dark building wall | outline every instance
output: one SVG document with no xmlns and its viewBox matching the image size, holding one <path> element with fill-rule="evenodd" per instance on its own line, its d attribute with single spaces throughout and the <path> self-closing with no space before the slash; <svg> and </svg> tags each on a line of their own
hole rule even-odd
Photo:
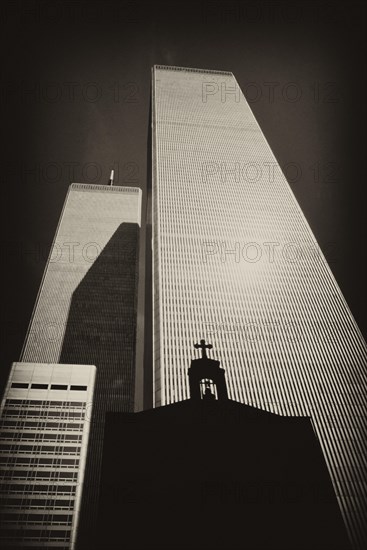
<svg viewBox="0 0 367 550">
<path fill-rule="evenodd" d="M 264 550 L 346 550 L 350 548 L 340 512 L 323 457 L 309 418 L 282 417 L 230 401 L 223 403 L 187 401 L 137 414 L 110 414 L 106 424 L 99 519 L 99 535 L 94 550 L 106 548 L 167 549 L 187 550 L 200 548 Z"/>
</svg>

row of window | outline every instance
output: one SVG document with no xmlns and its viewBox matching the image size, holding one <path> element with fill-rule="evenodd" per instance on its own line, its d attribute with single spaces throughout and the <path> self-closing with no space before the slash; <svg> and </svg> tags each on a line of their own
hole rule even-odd
<svg viewBox="0 0 367 550">
<path fill-rule="evenodd" d="M 15 441 L 22 440 L 31 440 L 38 441 L 42 440 L 47 441 L 51 440 L 66 441 L 75 441 L 82 442 L 82 435 L 70 434 L 61 434 L 55 433 L 55 434 L 35 432 L 24 433 L 20 432 L 0 432 L 0 438 L 4 440 L 11 440 Z"/>
<path fill-rule="evenodd" d="M 59 523 L 64 523 L 71 524 L 73 516 L 73 513 L 65 514 L 35 513 L 9 512 L 3 512 L 1 515 L 2 521 L 9 522 L 21 522 L 22 524 L 27 522 L 48 523 L 56 524 Z"/>
<path fill-rule="evenodd" d="M 47 422 L 36 420 L 38 421 L 31 421 L 27 422 L 23 420 L 4 420 L 0 422 L 0 428 L 9 428 L 13 429 L 16 428 L 20 430 L 25 430 L 32 429 L 36 428 L 40 430 L 45 430 L 72 431 L 83 432 L 83 424 L 72 424 L 65 422 Z"/>
<path fill-rule="evenodd" d="M 64 446 L 42 445 L 36 445 L 32 444 L 28 445 L 10 444 L 0 444 L 0 452 L 7 453 L 23 453 L 44 454 L 61 455 L 80 454 L 81 448 L 80 446 Z"/>
<path fill-rule="evenodd" d="M 85 407 L 86 403 L 77 401 L 60 401 L 40 400 L 18 399 L 6 399 L 5 406 L 25 406 L 34 407 L 32 406 L 39 407 L 48 407 L 53 406 L 58 407 L 62 406 L 67 407 Z"/>
<path fill-rule="evenodd" d="M 0 456 L 0 464 L 3 465 L 8 465 L 8 466 L 16 464 L 24 465 L 41 466 L 45 465 L 62 466 L 71 466 L 76 467 L 79 463 L 79 459 L 73 458 L 44 458 L 34 457 L 4 456 Z"/>
<path fill-rule="evenodd" d="M 23 493 L 27 495 L 32 494 L 44 493 L 49 494 L 66 494 L 75 495 L 76 491 L 76 485 L 66 485 L 62 484 L 58 485 L 51 485 L 47 484 L 43 485 L 37 483 L 31 484 L 21 484 L 7 483 L 0 485 L 0 492 L 7 496 L 11 493 L 19 492 Z"/>
<path fill-rule="evenodd" d="M 37 389 L 48 390 L 46 389 L 55 390 L 66 390 L 70 389 L 72 391 L 86 391 L 88 386 L 82 385 L 77 385 L 55 384 L 34 383 L 28 384 L 30 383 L 24 383 L 14 382 L 11 384 L 11 388 L 18 389 L 33 389 Z"/>
<path fill-rule="evenodd" d="M 27 539 L 46 540 L 69 540 L 71 532 L 67 530 L 28 529 L 16 528 L 18 529 L 5 529 L 5 525 L 1 532 L 1 539 L 5 540 L 9 539 L 14 540 L 14 539 L 23 540 Z"/>
<path fill-rule="evenodd" d="M 22 511 L 28 508 L 36 508 L 50 510 L 58 509 L 73 510 L 75 502 L 73 498 L 69 499 L 62 498 L 58 499 L 28 498 L 10 498 L 10 494 L 9 497 L 3 498 L 0 499 L 0 509 L 9 508 L 20 508 Z"/>
<path fill-rule="evenodd" d="M 72 480 L 76 481 L 78 476 L 78 472 L 68 471 L 54 471 L 34 470 L 30 470 L 2 470 L 1 475 L 1 479 L 25 479 L 30 480 L 40 478 L 47 480 L 57 481 L 58 480 L 65 479 Z"/>
<path fill-rule="evenodd" d="M 14 417 L 18 416 L 21 418 L 35 417 L 48 418 L 54 418 L 65 419 L 67 420 L 73 418 L 81 419 L 84 418 L 85 412 L 79 411 L 75 412 L 67 409 L 61 411 L 43 410 L 14 409 L 3 408 L 3 418 L 10 417 Z"/>
<path fill-rule="evenodd" d="M 45 429 L 45 428 L 49 429 L 83 431 L 83 424 L 77 423 L 53 422 L 31 421 L 26 422 L 21 420 L 5 420 L 0 422 L 0 428 L 10 428 L 27 429 L 34 428 Z"/>
</svg>

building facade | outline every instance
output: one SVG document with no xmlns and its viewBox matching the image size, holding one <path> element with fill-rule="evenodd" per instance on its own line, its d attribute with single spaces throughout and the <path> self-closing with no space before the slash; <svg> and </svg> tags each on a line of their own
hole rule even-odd
<svg viewBox="0 0 367 550">
<path fill-rule="evenodd" d="M 135 387 L 136 349 L 141 344 L 137 330 L 139 247 L 142 194 L 140 188 L 73 183 L 69 188 L 30 323 L 21 358 L 21 362 L 95 365 L 96 371 L 93 411 L 90 421 L 89 445 L 84 477 L 83 500 L 81 504 L 78 533 L 78 547 L 88 546 L 96 521 L 105 415 L 106 411 L 126 412 L 133 411 L 136 392 L 140 389 Z"/>
<path fill-rule="evenodd" d="M 366 344 L 309 226 L 253 114 L 232 73 L 158 65 L 154 67 L 152 81 L 153 353 L 155 406 L 165 405 L 188 398 L 189 388 L 186 370 L 190 363 L 192 344 L 200 337 L 212 342 L 227 374 L 229 398 L 269 411 L 286 415 L 310 415 L 313 419 L 348 531 L 356 549 L 366 545 L 366 409 L 367 353 Z"/>
<path fill-rule="evenodd" d="M 99 338 L 108 339 L 114 344 L 114 348 L 124 345 L 114 337 L 120 328 L 115 317 L 111 319 L 110 302 L 100 311 L 98 301 L 108 297 L 101 294 L 108 290 L 108 281 L 115 275 L 125 275 L 126 284 L 119 290 L 122 295 L 125 290 L 131 291 L 130 270 L 135 275 L 135 260 L 138 249 L 138 236 L 141 219 L 141 192 L 140 188 L 73 183 L 69 188 L 50 253 L 22 352 L 22 361 L 58 363 L 62 357 L 68 354 L 83 353 L 87 345 L 93 348 Z M 87 303 L 76 298 L 82 286 L 87 284 L 88 279 L 91 302 L 94 294 L 94 309 Z M 116 301 L 123 307 L 116 288 L 112 288 L 111 293 Z M 86 320 L 82 327 L 76 309 Z M 75 351 L 71 351 L 71 331 L 74 335 L 73 340 Z M 129 269 L 126 264 L 130 261 L 133 266 Z M 121 274 L 123 266 L 126 272 Z M 101 322 L 105 310 L 106 316 Z M 133 396 L 131 391 L 129 398 Z"/>
<path fill-rule="evenodd" d="M 91 420 L 96 369 L 91 365 L 72 365 L 29 363 L 13 363 L 0 411 L 1 432 L 0 441 L 0 464 L 1 519 L 0 538 L 2 548 L 56 548 L 66 550 L 73 549 L 75 545 L 81 502 Z"/>
</svg>

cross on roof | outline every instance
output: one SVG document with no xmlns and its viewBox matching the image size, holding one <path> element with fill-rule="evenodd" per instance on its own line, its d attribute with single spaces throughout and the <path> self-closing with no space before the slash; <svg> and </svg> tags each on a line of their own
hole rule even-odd
<svg viewBox="0 0 367 550">
<path fill-rule="evenodd" d="M 202 358 L 207 358 L 207 355 L 206 350 L 208 349 L 212 349 L 213 346 L 210 344 L 206 344 L 204 339 L 200 339 L 200 344 L 194 344 L 195 349 L 201 349 L 202 353 Z"/>
</svg>

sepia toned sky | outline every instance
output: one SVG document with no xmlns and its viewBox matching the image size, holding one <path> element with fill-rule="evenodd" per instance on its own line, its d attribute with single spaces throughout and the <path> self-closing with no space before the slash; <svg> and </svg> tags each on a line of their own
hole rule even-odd
<svg viewBox="0 0 367 550">
<path fill-rule="evenodd" d="M 18 360 L 49 251 L 69 184 L 74 181 L 107 184 L 110 169 L 115 168 L 117 185 L 146 186 L 147 150 L 151 65 L 163 64 L 232 71 L 245 95 L 314 232 L 341 289 L 365 337 L 367 333 L 366 310 L 366 223 L 365 142 L 365 79 L 363 51 L 363 2 L 351 2 L 343 4 L 308 2 L 155 2 L 148 9 L 143 2 L 23 1 L 4 2 L 0 12 L 3 57 L 1 85 L 2 166 L 2 244 L 1 382 L 6 375 L 12 361 Z"/>
</svg>

